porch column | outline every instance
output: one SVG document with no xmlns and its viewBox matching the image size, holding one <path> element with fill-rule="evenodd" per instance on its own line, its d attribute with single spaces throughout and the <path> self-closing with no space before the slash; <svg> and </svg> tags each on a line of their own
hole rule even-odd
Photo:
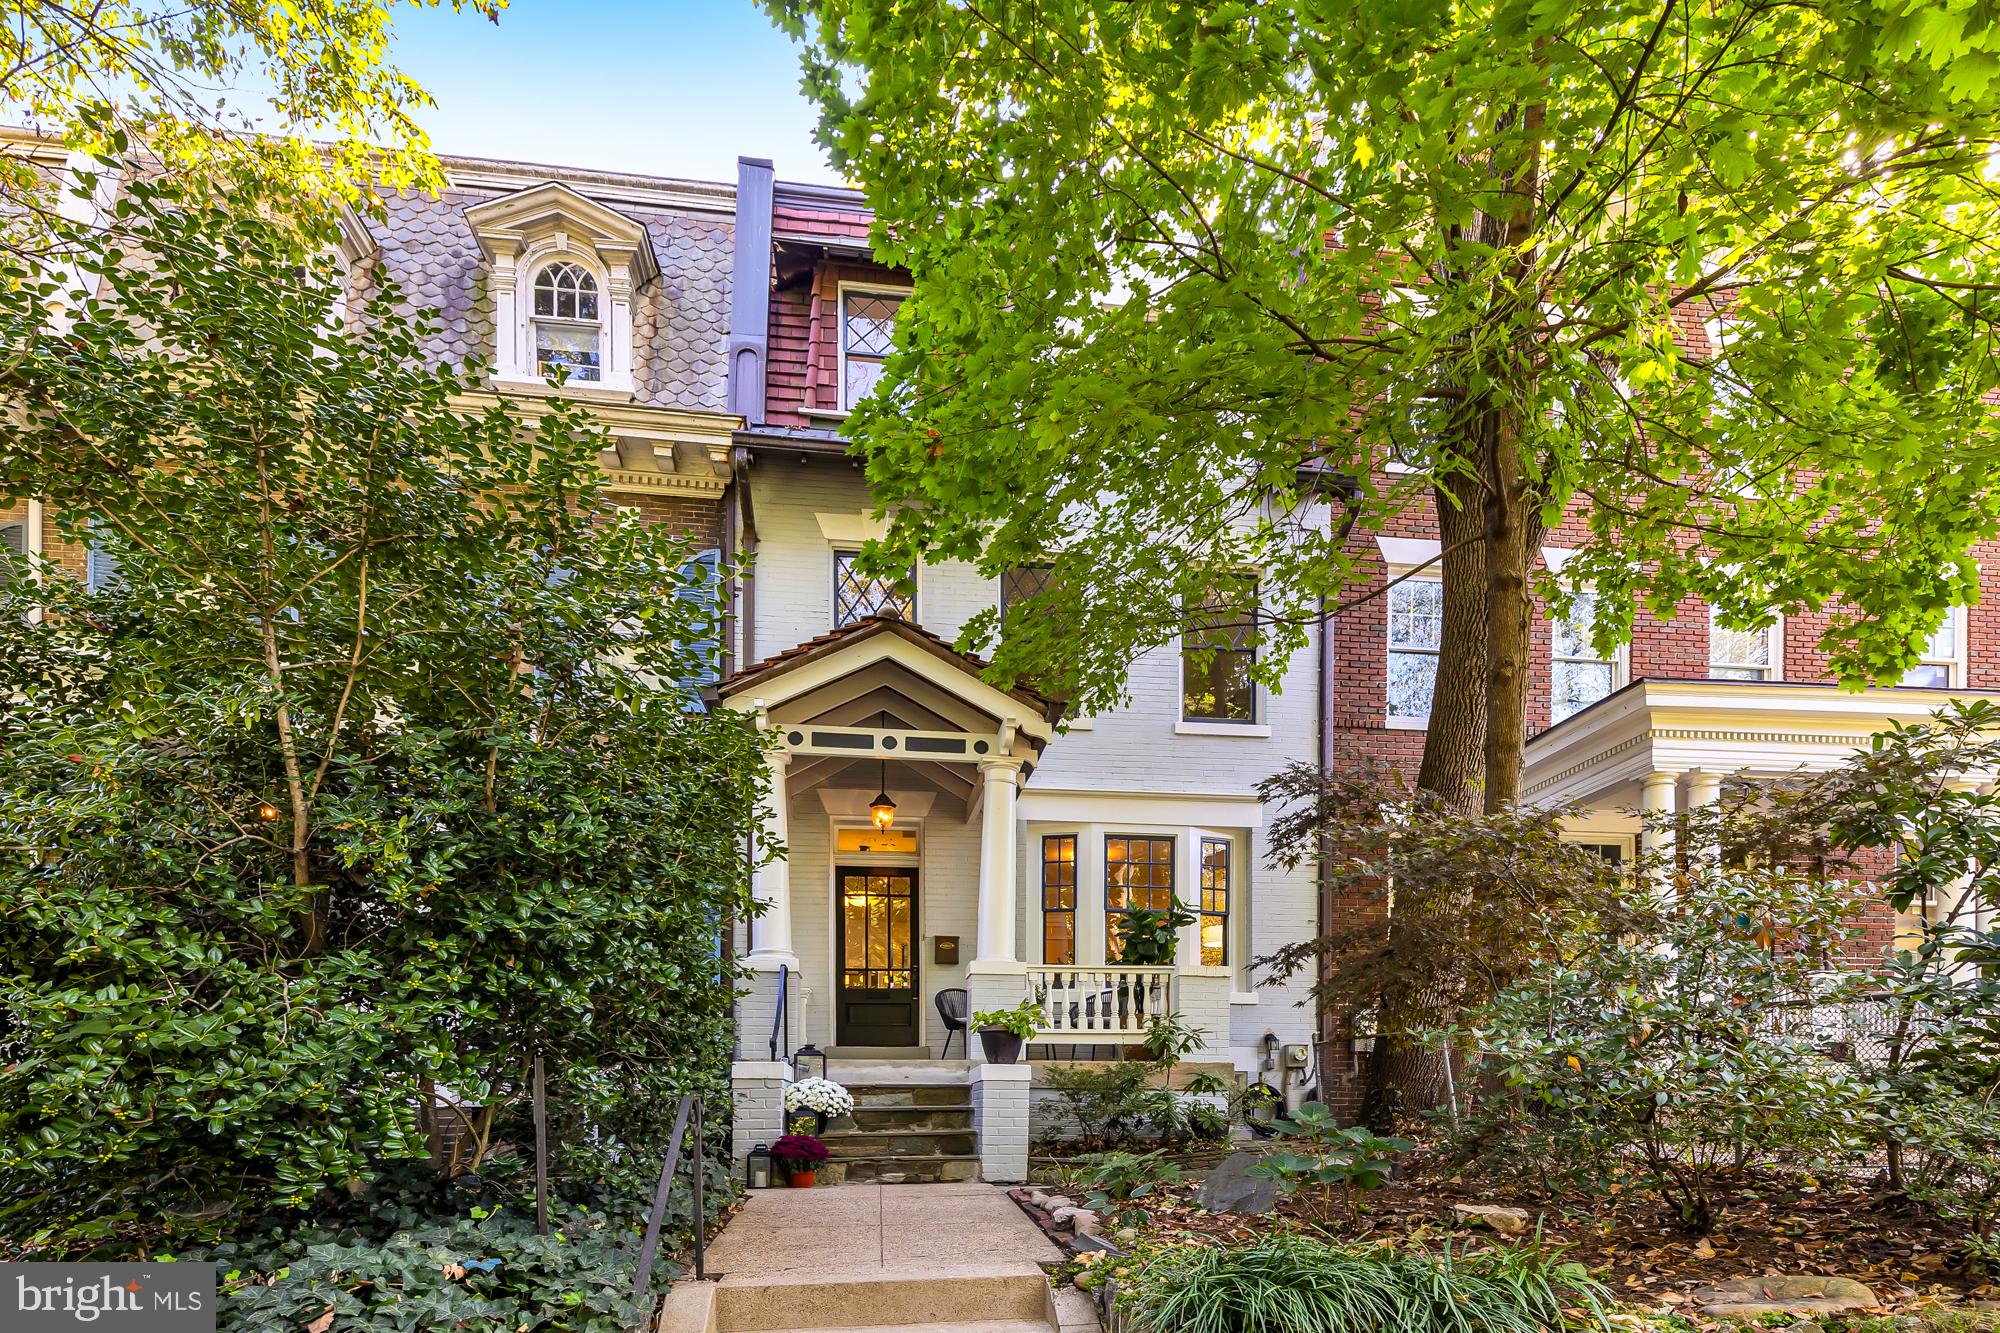
<svg viewBox="0 0 2000 1333">
<path fill-rule="evenodd" d="M 1719 804 L 1721 796 L 1722 775 L 1701 770 L 1694 770 L 1687 775 L 1690 811 L 1707 822 L 1714 812 L 1711 808 Z M 1710 871 L 1719 871 L 1721 867 L 1721 850 L 1718 832 L 1711 830 L 1713 841 L 1701 851 L 1703 863 Z"/>
<path fill-rule="evenodd" d="M 1642 850 L 1659 858 L 1662 863 L 1653 873 L 1656 887 L 1660 893 L 1671 891 L 1673 873 L 1672 860 L 1676 839 L 1671 819 L 1675 812 L 1677 775 L 1671 772 L 1656 771 L 1646 775 L 1642 781 L 1642 811 L 1645 821 L 1641 837 Z"/>
<path fill-rule="evenodd" d="M 1015 927 L 1017 913 L 1015 859 L 1015 819 L 1019 761 L 1011 759 L 987 759 L 978 764 L 983 784 L 983 801 L 978 888 L 978 938 L 976 963 L 1017 963 Z"/>
<path fill-rule="evenodd" d="M 792 944 L 792 923 L 788 861 L 781 857 L 757 868 L 752 893 L 760 907 L 750 926 L 750 950 L 745 962 L 754 969 L 775 971 L 781 963 L 796 971 L 800 966 Z M 790 754 L 782 750 L 771 750 L 766 757 L 770 773 L 769 791 L 762 805 L 763 824 L 773 842 L 781 846 L 788 841 L 788 797 L 787 774 Z"/>
</svg>

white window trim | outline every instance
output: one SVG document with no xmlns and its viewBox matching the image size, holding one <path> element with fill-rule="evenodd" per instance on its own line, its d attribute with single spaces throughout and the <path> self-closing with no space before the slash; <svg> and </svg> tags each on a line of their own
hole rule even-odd
<svg viewBox="0 0 2000 1333">
<path fill-rule="evenodd" d="M 1784 639 L 1785 617 L 1780 613 L 1761 632 L 1766 636 L 1770 660 L 1766 675 L 1759 681 L 1753 680 L 1742 683 L 1761 683 L 1782 682 L 1784 678 Z M 1708 620 L 1707 658 L 1710 679 L 1738 679 L 1714 675 L 1717 669 L 1752 669 L 1756 664 L 1719 661 L 1715 655 L 1715 632 L 1718 627 L 1715 609 L 1710 606 Z"/>
<path fill-rule="evenodd" d="M 1389 710 L 1387 666 L 1390 658 L 1398 652 L 1426 653 L 1441 660 L 1442 650 L 1397 649 L 1390 640 L 1387 608 L 1395 593 L 1392 588 L 1384 594 L 1385 616 L 1384 624 L 1383 659 L 1385 670 L 1383 704 L 1385 729 L 1428 730 L 1430 713 L 1420 717 L 1391 714 Z M 1392 581 L 1400 580 L 1407 583 L 1434 583 L 1442 585 L 1442 572 L 1438 565 L 1432 563 L 1412 575 L 1410 563 L 1400 566 L 1392 564 L 1387 569 L 1387 578 Z"/>
<path fill-rule="evenodd" d="M 1948 612 L 1952 625 L 1952 656 L 1945 658 L 1920 656 L 1912 666 L 1942 666 L 1946 668 L 1946 684 L 1942 686 L 1915 686 L 1911 688 L 1923 688 L 1964 689 L 1968 678 L 1967 664 L 1968 652 L 1968 612 L 1966 606 L 1952 606 Z"/>
<path fill-rule="evenodd" d="M 533 340 L 532 287 L 536 274 L 548 262 L 566 258 L 591 271 L 598 280 L 603 337 L 599 380 L 565 385 L 563 396 L 606 402 L 631 401 L 635 388 L 633 318 L 634 292 L 660 273 L 645 224 L 558 182 L 548 182 L 467 207 L 464 214 L 487 264 L 494 305 L 493 383 L 502 390 L 547 395 L 555 390 L 537 371 Z"/>
<path fill-rule="evenodd" d="M 1552 613 L 1549 617 L 1550 629 L 1550 688 L 1549 693 L 1550 725 L 1554 726 L 1568 718 L 1559 719 L 1555 717 L 1556 698 L 1554 685 L 1555 667 L 1559 662 L 1602 663 L 1607 659 L 1567 657 L 1557 654 L 1555 630 L 1560 621 Z M 1620 642 L 1614 649 L 1609 664 L 1611 668 L 1610 693 L 1615 693 L 1629 684 L 1629 643 Z M 1583 590 L 1595 594 L 1594 586 Z M 1576 711 L 1580 713 L 1597 701 Z M 1558 567 L 1560 562 L 1551 562 L 1552 567 Z"/>
<path fill-rule="evenodd" d="M 845 415 L 857 405 L 847 401 L 847 354 L 845 332 L 846 321 L 845 310 L 847 297 L 850 292 L 867 295 L 895 296 L 906 301 L 913 293 L 913 287 L 843 281 L 836 284 L 836 297 L 834 317 L 834 337 L 837 355 L 836 370 L 836 395 L 837 409 L 832 411 L 816 410 L 811 415 Z"/>
</svg>

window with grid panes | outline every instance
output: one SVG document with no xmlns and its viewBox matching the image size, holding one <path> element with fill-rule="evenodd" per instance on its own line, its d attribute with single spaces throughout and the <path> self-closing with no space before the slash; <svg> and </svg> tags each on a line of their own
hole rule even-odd
<svg viewBox="0 0 2000 1333">
<path fill-rule="evenodd" d="M 1076 834 L 1045 836 L 1042 840 L 1042 881 L 1043 963 L 1069 965 L 1076 963 Z"/>
<path fill-rule="evenodd" d="M 1200 957 L 1202 966 L 1219 967 L 1228 965 L 1228 938 L 1233 844 L 1229 839 L 1203 837 L 1201 843 Z"/>
<path fill-rule="evenodd" d="M 1048 565 L 1025 565 L 1011 568 L 1003 573 L 1000 580 L 1000 609 L 1003 617 L 1017 604 L 1034 598 L 1049 589 L 1053 576 L 1053 567 Z"/>
<path fill-rule="evenodd" d="M 915 622 L 914 593 L 898 589 L 896 581 L 888 579 L 869 579 L 859 572 L 860 551 L 840 550 L 834 553 L 834 623 L 836 627 L 848 625 L 872 615 L 892 615 L 907 621 Z M 909 575 L 909 584 L 914 585 L 914 571 Z"/>
<path fill-rule="evenodd" d="M 1255 722 L 1256 718 L 1255 663 L 1257 597 L 1255 579 L 1243 578 L 1211 591 L 1201 603 L 1187 607 L 1188 628 L 1183 638 L 1182 684 L 1183 692 L 1183 721 Z"/>
<path fill-rule="evenodd" d="M 896 315 L 905 298 L 903 294 L 849 290 L 841 293 L 842 383 L 841 407 L 849 410 L 874 391 L 882 376 L 884 364 L 893 350 L 893 328 Z"/>
<path fill-rule="evenodd" d="M 568 261 L 557 261 L 539 270 L 533 287 L 533 324 L 535 333 L 537 373 L 547 376 L 564 366 L 572 383 L 601 380 L 603 331 L 596 278 L 587 269 Z"/>
<path fill-rule="evenodd" d="M 1105 840 L 1106 957 L 1115 963 L 1122 951 L 1122 912 L 1128 908 L 1168 910 L 1174 902 L 1174 838 L 1130 835 L 1108 835 Z"/>
</svg>

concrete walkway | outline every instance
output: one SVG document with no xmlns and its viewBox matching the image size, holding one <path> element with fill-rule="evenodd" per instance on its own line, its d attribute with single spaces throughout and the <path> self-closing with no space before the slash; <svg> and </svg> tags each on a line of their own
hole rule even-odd
<svg viewBox="0 0 2000 1333">
<path fill-rule="evenodd" d="M 726 1281 L 814 1278 L 910 1277 L 978 1273 L 1039 1274 L 1038 1264 L 1062 1260 L 1062 1252 L 1033 1225 L 1000 1187 L 974 1182 L 926 1184 L 858 1184 L 800 1190 L 778 1189 L 752 1191 L 743 1209 L 729 1222 L 707 1253 L 707 1269 Z"/>
</svg>

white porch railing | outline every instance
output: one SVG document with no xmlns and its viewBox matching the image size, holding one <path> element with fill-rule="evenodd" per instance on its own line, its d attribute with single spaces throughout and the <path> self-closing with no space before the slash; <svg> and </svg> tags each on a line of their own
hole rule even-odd
<svg viewBox="0 0 2000 1333">
<path fill-rule="evenodd" d="M 1174 1011 L 1175 969 L 1171 966 L 1029 966 L 1026 975 L 1027 997 L 1041 1010 L 1042 1018 L 1035 1040 L 1142 1038 L 1150 1018 Z"/>
</svg>

